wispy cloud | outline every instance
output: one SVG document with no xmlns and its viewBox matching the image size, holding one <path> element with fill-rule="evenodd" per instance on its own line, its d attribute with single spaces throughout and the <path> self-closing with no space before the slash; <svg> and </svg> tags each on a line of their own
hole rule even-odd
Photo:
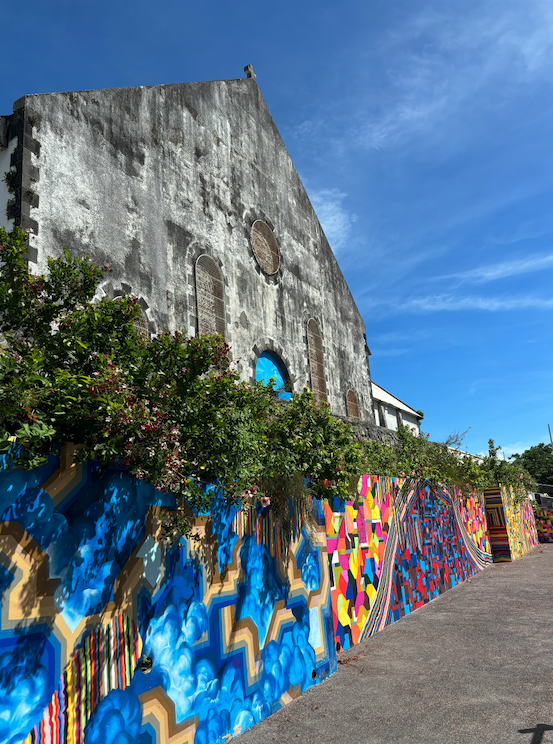
<svg viewBox="0 0 553 744">
<path fill-rule="evenodd" d="M 347 244 L 353 224 L 357 219 L 357 215 L 349 212 L 342 206 L 343 202 L 347 195 L 336 188 L 313 191 L 309 191 L 310 198 L 328 240 L 335 253 L 340 252 Z"/>
<path fill-rule="evenodd" d="M 519 441 L 513 444 L 507 444 L 501 447 L 500 453 L 504 454 L 506 458 L 511 457 L 514 453 L 521 454 L 526 450 L 540 443 L 534 439 L 529 441 Z"/>
<path fill-rule="evenodd" d="M 548 75 L 553 61 L 553 7 L 548 0 L 528 0 L 523 5 L 514 0 L 496 0 L 491 2 L 444 6 L 441 10 L 424 10 L 410 17 L 381 43 L 380 53 L 391 62 L 388 77 L 393 96 L 359 128 L 357 141 L 374 150 L 396 145 L 404 139 L 425 131 L 440 134 L 439 124 L 466 109 L 469 101 L 486 95 L 488 89 L 494 89 L 494 106 L 498 103 L 504 90 L 507 97 L 516 88 L 527 85 Z"/>
<path fill-rule="evenodd" d="M 481 284 L 500 279 L 543 270 L 548 269 L 553 267 L 553 254 L 538 256 L 531 256 L 526 258 L 498 263 L 494 265 L 487 265 L 463 272 L 454 273 L 434 278 L 440 280 L 449 279 L 457 279 L 464 283 Z"/>
<path fill-rule="evenodd" d="M 532 296 L 524 297 L 495 297 L 461 296 L 443 294 L 439 295 L 429 295 L 417 298 L 413 298 L 405 302 L 394 302 L 389 299 L 383 300 L 368 300 L 365 304 L 376 309 L 386 307 L 387 314 L 406 313 L 416 314 L 421 313 L 471 311 L 482 311 L 495 312 L 530 309 L 545 310 L 553 310 L 553 299 L 545 299 Z"/>
<path fill-rule="evenodd" d="M 398 347 L 392 348 L 386 348 L 374 347 L 371 351 L 372 356 L 376 358 L 389 357 L 396 357 L 404 355 L 410 353 L 412 350 L 409 348 L 402 348 Z"/>
</svg>

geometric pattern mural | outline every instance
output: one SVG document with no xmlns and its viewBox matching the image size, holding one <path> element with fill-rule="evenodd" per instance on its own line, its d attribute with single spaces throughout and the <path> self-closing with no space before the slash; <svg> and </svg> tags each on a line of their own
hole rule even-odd
<svg viewBox="0 0 553 744">
<path fill-rule="evenodd" d="M 197 517 L 194 537 L 169 548 L 156 539 L 158 509 L 174 506 L 174 498 L 130 477 L 126 470 L 115 465 L 103 474 L 95 463 L 74 464 L 70 445 L 32 473 L 11 468 L 0 473 L 0 744 L 216 744 L 252 726 L 337 670 L 337 652 L 359 642 L 479 571 L 492 560 L 484 509 L 478 497 L 403 479 L 362 476 L 354 501 L 313 502 L 316 532 L 309 538 L 297 517 L 293 519 L 291 545 L 284 545 L 269 508 L 251 505 L 240 512 L 213 497 L 210 517 Z M 514 552 L 528 550 L 536 530 L 530 506 L 511 513 L 505 509 Z M 152 658 L 152 669 L 145 674 L 137 663 L 142 653 Z"/>
<path fill-rule="evenodd" d="M 427 484 L 393 478 L 364 476 L 360 480 L 359 495 L 355 502 L 335 500 L 333 504 L 324 503 L 328 558 L 331 581 L 331 592 L 337 648 L 346 649 L 428 602 L 456 584 L 468 578 L 491 562 L 490 546 L 487 540 L 485 514 L 480 502 L 472 496 L 465 503 L 457 491 L 449 492 Z"/>
<path fill-rule="evenodd" d="M 534 509 L 535 521 L 539 543 L 548 543 L 553 542 L 553 511 L 546 508 L 535 506 Z"/>
<path fill-rule="evenodd" d="M 312 541 L 298 528 L 289 549 L 283 550 L 270 510 L 257 508 L 238 513 L 213 499 L 212 519 L 198 518 L 194 537 L 167 550 L 155 538 L 155 516 L 160 506 L 174 506 L 174 498 L 130 477 L 123 468 L 112 467 L 104 475 L 92 462 L 75 467 L 67 447 L 34 472 L 10 469 L 0 472 L 0 593 L 2 600 L 0 639 L 0 742 L 35 744 L 168 744 L 215 742 L 249 728 L 337 669 L 324 526 L 320 526 Z M 152 658 L 153 666 L 147 675 L 136 666 L 141 652 Z"/>
<path fill-rule="evenodd" d="M 494 562 L 508 562 L 523 556 L 537 545 L 538 541 L 534 511 L 528 498 L 521 504 L 515 504 L 512 487 L 499 486 L 492 489 L 484 489 L 483 493 L 486 509 L 489 533 Z"/>
<path fill-rule="evenodd" d="M 536 522 L 536 530 L 538 534 L 538 538 L 539 542 L 553 542 L 553 511 L 544 507 L 540 507 L 536 505 L 534 508 L 534 514 Z"/>
</svg>

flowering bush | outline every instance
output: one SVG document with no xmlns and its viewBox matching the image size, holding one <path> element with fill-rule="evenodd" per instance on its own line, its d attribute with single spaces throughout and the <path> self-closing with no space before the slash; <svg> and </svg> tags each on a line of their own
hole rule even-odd
<svg viewBox="0 0 553 744">
<path fill-rule="evenodd" d="M 398 432 L 400 445 L 358 441 L 351 427 L 333 417 L 327 404 L 316 405 L 307 389 L 284 404 L 269 385 L 244 383 L 230 365 L 229 348 L 219 336 L 190 337 L 165 331 L 153 338 L 144 338 L 135 326 L 141 312 L 135 296 L 93 302 L 98 285 L 110 266 L 97 266 L 87 258 L 73 257 L 66 249 L 58 259 L 48 259 L 48 276 L 29 275 L 26 258 L 27 234 L 17 229 L 9 235 L 0 227 L 0 331 L 3 340 L 0 355 L 0 451 L 8 454 L 15 466 L 33 469 L 61 443 L 70 441 L 78 445 L 77 460 L 96 459 L 105 467 L 115 461 L 124 464 L 133 475 L 181 498 L 179 510 L 164 518 L 164 535 L 190 531 L 193 511 L 210 508 L 209 484 L 216 484 L 224 500 L 235 505 L 247 500 L 259 501 L 262 508 L 270 507 L 286 533 L 290 534 L 289 506 L 291 498 L 308 526 L 311 518 L 308 498 L 336 495 L 342 498 L 355 495 L 359 473 L 394 475 L 477 488 L 500 483 L 513 486 L 519 495 L 532 485 L 527 472 L 498 459 L 496 446 L 490 443 L 490 455 L 480 462 L 451 449 L 454 440 L 438 445 L 404 427 Z"/>
<path fill-rule="evenodd" d="M 48 276 L 29 275 L 25 256 L 27 235 L 16 229 L 10 236 L 0 229 L 0 329 L 5 345 L 0 357 L 0 447 L 18 467 L 35 468 L 62 441 L 78 443 L 77 460 L 96 459 L 106 467 L 115 460 L 125 465 L 132 474 L 182 498 L 181 514 L 167 525 L 189 530 L 191 509 L 208 510 L 211 497 L 205 486 L 216 483 L 226 500 L 236 504 L 247 498 L 261 499 L 285 520 L 288 502 L 287 486 L 301 484 L 294 492 L 300 500 L 312 493 L 319 495 L 332 488 L 346 495 L 349 482 L 346 472 L 360 472 L 360 449 L 349 426 L 332 418 L 328 406 L 316 406 L 309 390 L 294 396 L 288 405 L 282 405 L 270 385 L 242 383 L 229 362 L 229 348 L 219 336 L 190 337 L 164 331 L 154 338 L 144 338 L 135 327 L 140 312 L 136 297 L 92 302 L 99 283 L 110 266 L 99 267 L 87 258 L 74 258 L 66 249 L 58 259 L 48 259 Z"/>
</svg>

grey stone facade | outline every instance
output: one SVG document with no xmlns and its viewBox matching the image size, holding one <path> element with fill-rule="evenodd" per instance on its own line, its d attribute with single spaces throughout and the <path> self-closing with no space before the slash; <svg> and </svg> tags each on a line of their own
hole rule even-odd
<svg viewBox="0 0 553 744">
<path fill-rule="evenodd" d="M 217 263 L 223 275 L 225 336 L 242 377 L 254 380 L 256 359 L 263 350 L 272 349 L 284 362 L 297 390 L 311 385 L 306 323 L 312 318 L 317 321 L 322 336 L 326 387 L 331 408 L 337 415 L 346 416 L 346 394 L 351 388 L 358 396 L 360 421 L 375 425 L 364 323 L 255 80 L 246 79 L 26 96 L 14 103 L 14 115 L 0 118 L 0 154 L 8 152 L 15 190 L 12 214 L 15 223 L 35 231 L 29 250 L 32 271 L 44 271 L 48 255 L 58 255 L 65 244 L 74 252 L 113 264 L 113 274 L 103 290 L 112 296 L 128 290 L 139 297 L 152 333 L 161 327 L 193 334 L 198 330 L 194 267 L 199 256 L 207 253 Z M 259 219 L 271 227 L 280 251 L 280 266 L 274 274 L 264 273 L 252 250 L 251 227 Z"/>
</svg>

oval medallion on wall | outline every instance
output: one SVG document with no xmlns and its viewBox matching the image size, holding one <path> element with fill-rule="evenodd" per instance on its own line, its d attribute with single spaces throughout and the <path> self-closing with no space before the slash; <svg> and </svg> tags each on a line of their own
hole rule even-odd
<svg viewBox="0 0 553 744">
<path fill-rule="evenodd" d="M 273 275 L 278 272 L 280 265 L 280 256 L 277 242 L 271 229 L 263 220 L 257 220 L 252 224 L 251 238 L 253 250 L 258 263 L 265 274 L 269 275 Z"/>
</svg>

